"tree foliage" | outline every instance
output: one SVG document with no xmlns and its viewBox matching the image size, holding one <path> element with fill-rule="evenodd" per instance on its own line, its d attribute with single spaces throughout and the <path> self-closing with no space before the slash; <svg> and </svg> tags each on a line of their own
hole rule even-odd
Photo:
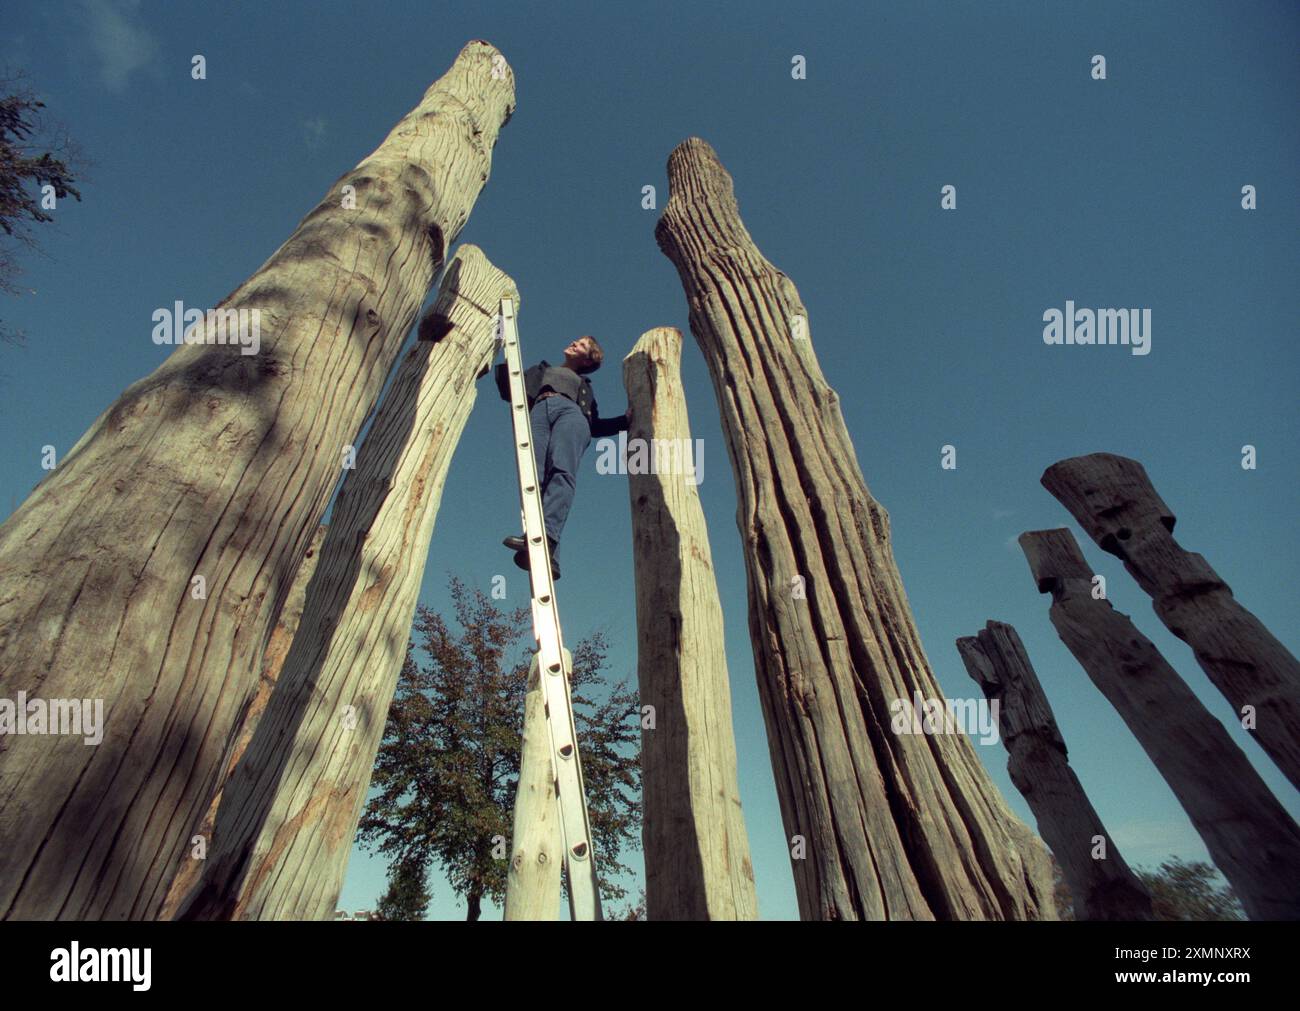
<svg viewBox="0 0 1300 1011">
<path fill-rule="evenodd" d="M 422 918 L 429 898 L 423 887 L 426 869 L 438 865 L 455 892 L 467 900 L 467 919 L 478 919 L 484 897 L 502 903 L 507 875 L 514 802 L 520 770 L 524 704 L 531 650 L 508 662 L 522 639 L 531 645 L 529 608 L 504 613 L 486 595 L 453 577 L 450 588 L 460 634 L 454 634 L 442 616 L 420 605 L 372 777 L 373 792 L 360 822 L 360 842 L 390 857 L 390 886 L 380 905 L 387 918 Z M 630 870 L 617 859 L 624 847 L 637 842 L 639 825 L 639 726 L 636 694 L 620 682 L 598 699 L 592 689 L 601 684 L 607 646 L 599 631 L 573 646 L 572 695 L 602 898 L 621 898 L 626 891 L 613 879 Z M 426 666 L 416 661 L 417 648 L 431 660 Z"/>
<path fill-rule="evenodd" d="M 51 186 L 56 201 L 70 196 L 80 201 L 82 196 L 75 185 L 74 170 L 68 163 L 74 159 L 73 148 L 66 136 L 58 139 L 52 149 L 40 150 L 47 145 L 36 142 L 45 131 L 40 112 L 45 106 L 19 75 L 10 74 L 0 81 L 0 179 L 0 228 L 6 241 L 0 244 L 0 290 L 10 294 L 21 293 L 15 281 L 20 272 L 15 245 L 37 248 L 31 224 L 52 222 L 53 218 L 43 204 L 42 187 Z M 17 337 L 0 322 L 0 336 L 13 341 Z"/>
<path fill-rule="evenodd" d="M 1157 872 L 1138 867 L 1134 872 L 1151 894 L 1154 914 L 1158 920 L 1212 921 L 1245 919 L 1244 910 L 1230 884 L 1218 882 L 1218 872 L 1210 863 L 1198 862 L 1185 863 L 1180 857 L 1172 857 L 1160 865 Z"/>
<path fill-rule="evenodd" d="M 389 887 L 376 906 L 375 919 L 393 921 L 424 920 L 431 895 L 427 887 L 427 860 L 415 858 L 397 860 L 390 866 L 388 878 Z"/>
<path fill-rule="evenodd" d="M 1174 856 L 1163 862 L 1156 872 L 1135 866 L 1134 873 L 1151 896 L 1153 911 L 1157 920 L 1212 921 L 1245 919 L 1244 911 L 1235 893 L 1229 884 L 1217 882 L 1218 872 L 1211 864 L 1200 862 L 1185 863 L 1181 858 Z M 1052 858 L 1056 902 L 1061 920 L 1072 920 L 1076 918 L 1072 897 L 1060 865 Z"/>
</svg>

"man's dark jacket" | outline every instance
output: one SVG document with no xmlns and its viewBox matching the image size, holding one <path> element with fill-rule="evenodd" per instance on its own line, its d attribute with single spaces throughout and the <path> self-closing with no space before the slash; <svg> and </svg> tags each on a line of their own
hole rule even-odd
<svg viewBox="0 0 1300 1011">
<path fill-rule="evenodd" d="M 596 438 L 611 436 L 629 428 L 626 416 L 603 419 L 599 417 L 592 387 L 585 375 L 579 375 L 580 383 L 577 405 L 589 422 L 592 436 Z M 529 409 L 533 407 L 541 390 L 541 379 L 550 363 L 543 359 L 539 364 L 525 370 L 523 378 Z M 502 400 L 510 401 L 509 380 L 506 364 L 502 363 L 496 366 L 495 378 Z"/>
</svg>

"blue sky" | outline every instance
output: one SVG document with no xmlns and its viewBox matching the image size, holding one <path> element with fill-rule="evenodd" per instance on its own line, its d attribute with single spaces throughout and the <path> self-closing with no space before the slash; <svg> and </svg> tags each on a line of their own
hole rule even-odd
<svg viewBox="0 0 1300 1011">
<path fill-rule="evenodd" d="M 761 251 L 800 287 L 821 367 L 836 390 L 869 487 L 891 516 L 896 559 L 930 660 L 948 696 L 977 695 L 952 643 L 995 617 L 1018 628 L 1054 707 L 1076 771 L 1127 861 L 1152 866 L 1172 854 L 1205 860 L 1205 849 L 1169 789 L 1053 631 L 1014 538 L 1025 529 L 1070 526 L 1120 611 L 1130 614 L 1232 734 L 1293 814 L 1300 802 L 1120 565 L 1093 545 L 1037 480 L 1060 458 L 1102 450 L 1139 458 L 1178 517 L 1179 542 L 1205 556 L 1261 621 L 1297 653 L 1297 353 L 1296 349 L 1298 10 L 1293 3 L 682 4 L 176 3 L 18 3 L 8 12 L 0 59 L 28 70 L 34 87 L 92 161 L 81 203 L 63 202 L 40 233 L 45 255 L 24 257 L 26 295 L 0 301 L 0 317 L 28 334 L 25 348 L 0 347 L 0 515 L 7 516 L 39 480 L 42 446 L 68 450 L 106 405 L 166 356 L 150 339 L 152 311 L 175 302 L 211 307 L 263 263 L 338 176 L 368 154 L 473 37 L 499 46 L 517 77 L 518 110 L 499 137 L 490 180 L 462 234 L 519 282 L 525 357 L 553 359 L 576 334 L 596 334 L 608 356 L 593 385 L 605 415 L 625 408 L 619 361 L 645 329 L 668 324 L 687 334 L 683 372 L 694 436 L 704 441 L 704 501 L 726 621 L 741 786 L 763 918 L 795 918 L 794 891 L 755 683 L 732 479 L 707 369 L 691 336 L 677 273 L 652 240 L 659 211 L 641 208 L 643 185 L 667 200 L 666 157 L 688 135 L 706 138 L 734 177 L 742 215 Z M 528 585 L 498 541 L 519 522 L 506 407 L 486 382 L 453 464 L 438 519 L 420 601 L 449 612 L 448 572 L 487 589 L 496 573 L 508 575 L 512 604 L 526 601 Z M 626 477 L 598 474 L 589 451 L 566 535 L 558 596 L 569 641 L 602 627 L 612 641 L 610 677 L 635 679 L 635 615 Z M 1125 347 L 1045 346 L 1042 313 L 1075 305 L 1152 309 L 1151 354 L 1135 357 Z M 339 904 L 368 909 L 384 887 L 384 865 L 355 852 Z M 1034 822 L 1006 774 L 1003 746 L 975 746 L 1018 815 Z M 432 917 L 462 918 L 464 906 L 435 878 Z M 940 210 L 940 187 L 957 187 L 957 209 Z M 942 445 L 957 447 L 957 470 L 940 469 Z M 207 80 L 190 79 L 193 54 L 206 56 Z M 1258 210 L 1241 209 L 1241 187 L 1256 186 Z M 1090 78 L 1092 55 L 1106 56 L 1107 80 Z M 807 58 L 807 80 L 791 79 L 792 56 Z M 1257 447 L 1258 469 L 1241 468 L 1244 444 Z"/>
</svg>

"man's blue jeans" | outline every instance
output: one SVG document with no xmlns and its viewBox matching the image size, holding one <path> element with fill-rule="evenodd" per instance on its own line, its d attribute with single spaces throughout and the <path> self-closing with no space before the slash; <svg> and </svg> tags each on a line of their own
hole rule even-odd
<svg viewBox="0 0 1300 1011">
<path fill-rule="evenodd" d="M 574 499 L 579 466 L 591 439 L 590 425 L 578 405 L 564 396 L 556 395 L 536 400 L 530 414 L 530 420 L 547 534 L 556 543 L 555 552 L 558 561 L 558 542 Z"/>
</svg>

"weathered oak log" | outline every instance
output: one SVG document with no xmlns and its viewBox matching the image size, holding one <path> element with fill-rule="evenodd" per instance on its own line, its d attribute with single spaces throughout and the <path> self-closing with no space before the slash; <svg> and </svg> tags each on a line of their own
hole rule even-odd
<svg viewBox="0 0 1300 1011">
<path fill-rule="evenodd" d="M 497 304 L 504 294 L 519 300 L 514 284 L 474 246 L 462 245 L 450 262 L 435 303 L 420 326 L 440 339 L 417 341 L 401 363 L 335 503 L 301 621 L 270 703 L 224 794 L 216 819 L 214 840 L 198 886 L 179 913 L 186 919 L 329 919 L 334 910 L 407 644 L 446 473 L 476 396 L 475 378 L 487 373 L 492 354 Z"/>
<path fill-rule="evenodd" d="M 1156 492 L 1140 462 L 1105 452 L 1062 460 L 1047 469 L 1040 480 L 1102 549 L 1119 557 L 1143 590 L 1152 597 L 1154 610 L 1171 633 L 1189 644 L 1204 672 L 1235 708 L 1236 716 L 1292 783 L 1300 789 L 1300 663 L 1252 613 L 1243 607 L 1202 555 L 1184 550 L 1171 535 L 1177 518 Z M 1247 706 L 1253 710 L 1254 720 L 1242 721 Z"/>
<path fill-rule="evenodd" d="M 624 360 L 623 373 L 633 417 L 627 436 L 638 633 L 638 674 L 640 703 L 654 707 L 654 728 L 642 730 L 643 840 L 647 918 L 651 920 L 757 919 L 757 898 L 740 798 L 722 615 L 705 520 L 697 488 L 702 471 L 698 469 L 680 374 L 682 335 L 676 328 L 662 327 L 647 331 Z"/>
<path fill-rule="evenodd" d="M 504 920 L 558 920 L 561 895 L 561 875 L 565 853 L 552 764 L 550 735 L 546 722 L 544 696 L 539 679 L 540 663 L 536 654 L 530 666 L 528 688 L 526 695 L 519 780 L 517 788 L 512 829 L 511 864 L 508 872 L 504 913 Z M 564 649 L 566 672 L 572 667 L 569 651 Z"/>
<path fill-rule="evenodd" d="M 1202 838 L 1214 862 L 1234 888 L 1251 919 L 1300 919 L 1300 829 L 1271 793 L 1240 748 L 1145 636 L 1106 600 L 1093 597 L 1092 572 L 1068 529 L 1025 532 L 1019 539 L 1040 592 L 1052 594 L 1050 616 L 1058 634 L 1133 733 L 1177 797 Z"/>
<path fill-rule="evenodd" d="M 1068 753 L 1047 698 L 1014 626 L 990 620 L 976 636 L 957 638 L 956 646 L 968 672 L 990 701 L 998 700 L 1001 737 L 1009 755 L 1008 774 L 1033 811 L 1039 831 L 1059 862 L 1074 900 L 1077 920 L 1152 920 L 1151 896 L 1130 869 L 1107 832 L 1068 761 Z M 1097 857 L 1099 839 L 1103 841 L 1101 855 Z"/>
<path fill-rule="evenodd" d="M 737 520 L 745 550 L 750 632 L 785 828 L 790 839 L 801 916 L 827 919 L 1054 918 L 1050 862 L 1043 844 L 1009 809 L 964 735 L 894 735 L 890 709 L 900 700 L 942 697 L 921 645 L 890 549 L 887 515 L 868 491 L 833 390 L 826 384 L 813 351 L 806 310 L 791 279 L 761 256 L 740 218 L 730 177 L 708 144 L 690 137 L 669 158 L 670 197 L 654 235 L 679 272 L 687 297 L 690 324 L 710 369 L 737 487 Z"/>
<path fill-rule="evenodd" d="M 473 40 L 372 154 L 342 176 L 271 258 L 220 305 L 260 313 L 260 347 L 212 343 L 180 345 L 155 372 L 129 387 L 0 529 L 0 674 L 6 694 L 105 699 L 105 739 L 93 748 L 71 737 L 20 737 L 0 754 L 0 916 L 15 918 L 155 918 L 218 781 L 233 728 L 255 690 L 263 652 L 285 596 L 336 484 L 343 456 L 371 409 L 451 243 L 463 226 L 486 179 L 496 136 L 514 106 L 513 77 L 493 46 Z"/>
<path fill-rule="evenodd" d="M 171 885 L 159 915 L 162 920 L 171 918 L 183 900 L 197 882 L 206 856 L 206 844 L 212 839 L 217 812 L 224 789 L 251 740 L 257 724 L 266 708 L 299 625 L 305 604 L 307 587 L 314 573 L 327 527 L 321 524 L 317 530 L 295 577 L 263 656 L 261 675 L 256 693 L 237 725 L 228 756 L 222 763 L 223 772 L 219 786 L 195 835 L 191 837 L 190 859 L 184 860 Z M 193 845 L 200 836 L 203 842 L 203 849 L 197 852 Z"/>
</svg>

